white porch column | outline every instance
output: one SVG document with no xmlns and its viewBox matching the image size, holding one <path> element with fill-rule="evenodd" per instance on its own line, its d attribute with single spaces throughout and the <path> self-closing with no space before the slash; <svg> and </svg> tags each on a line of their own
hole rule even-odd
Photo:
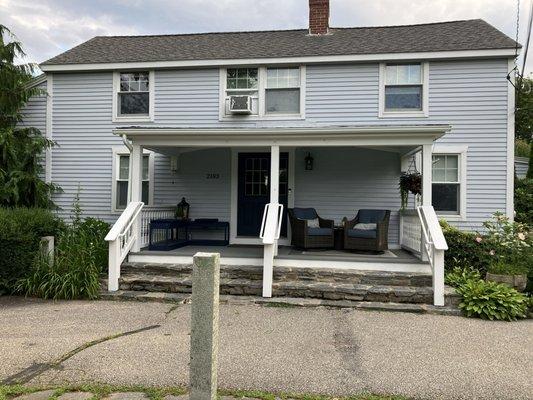
<svg viewBox="0 0 533 400">
<path fill-rule="evenodd" d="M 276 239 L 273 244 L 264 244 L 263 279 L 263 297 L 272 297 L 273 269 L 273 261 L 277 252 L 278 244 Z M 270 196 L 271 210 L 277 210 L 277 205 L 279 201 L 279 146 L 271 146 L 271 159 L 270 182 Z M 270 221 L 267 217 L 267 223 Z"/>
<path fill-rule="evenodd" d="M 432 144 L 424 144 L 422 150 L 422 205 L 432 206 L 432 198 L 431 200 L 432 192 Z"/>
<path fill-rule="evenodd" d="M 422 147 L 422 205 L 427 206 L 432 206 L 432 198 L 431 200 L 432 192 L 432 144 L 424 144 Z M 426 242 L 423 234 L 421 229 L 421 257 L 422 261 L 428 261 L 428 256 L 425 250 Z"/>
<path fill-rule="evenodd" d="M 130 158 L 130 170 L 131 202 L 138 202 L 142 201 L 142 160 L 143 150 L 142 146 L 133 143 Z M 140 251 L 141 239 L 141 225 L 140 218 L 137 218 L 132 227 L 137 239 L 133 245 L 131 250 L 134 252 Z"/>
</svg>

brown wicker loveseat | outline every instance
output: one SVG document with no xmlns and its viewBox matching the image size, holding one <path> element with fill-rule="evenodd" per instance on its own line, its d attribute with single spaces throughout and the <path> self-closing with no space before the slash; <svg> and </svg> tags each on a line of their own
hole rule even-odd
<svg viewBox="0 0 533 400">
<path fill-rule="evenodd" d="M 288 209 L 288 213 L 291 226 L 292 237 L 291 244 L 296 247 L 305 249 L 312 248 L 332 248 L 334 245 L 334 221 L 320 218 L 314 208 L 296 208 L 292 209 Z M 309 227 L 309 220 L 313 220 L 318 219 L 319 223 L 319 227 Z"/>
<path fill-rule="evenodd" d="M 383 251 L 388 249 L 388 229 L 390 217 L 390 210 L 370 210 L 359 210 L 356 216 L 353 220 L 346 222 L 344 232 L 344 248 L 350 250 L 373 251 Z M 369 229 L 369 225 L 365 226 L 364 225 L 356 226 L 358 224 L 375 224 L 375 229 Z M 363 227 L 366 229 L 359 229 Z"/>
</svg>

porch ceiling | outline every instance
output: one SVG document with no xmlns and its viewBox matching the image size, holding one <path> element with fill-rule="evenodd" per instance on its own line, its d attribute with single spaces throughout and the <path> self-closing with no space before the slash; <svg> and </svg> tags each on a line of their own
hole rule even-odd
<svg viewBox="0 0 533 400">
<path fill-rule="evenodd" d="M 422 124 L 417 125 L 344 126 L 296 127 L 240 128 L 197 128 L 135 127 L 119 128 L 112 130 L 114 134 L 127 137 L 135 143 L 143 146 L 174 147 L 230 147 L 269 146 L 273 145 L 286 146 L 372 146 L 402 146 L 430 144 L 450 130 L 450 125 Z"/>
</svg>

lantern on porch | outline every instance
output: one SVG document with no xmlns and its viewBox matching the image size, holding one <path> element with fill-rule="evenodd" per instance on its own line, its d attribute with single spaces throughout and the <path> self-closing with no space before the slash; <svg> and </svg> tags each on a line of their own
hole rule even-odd
<svg viewBox="0 0 533 400">
<path fill-rule="evenodd" d="M 182 199 L 180 203 L 178 203 L 176 211 L 176 218 L 179 219 L 184 220 L 188 220 L 189 218 L 189 211 L 190 207 L 189 202 L 188 204 L 183 196 Z"/>
<path fill-rule="evenodd" d="M 310 153 L 307 153 L 307 154 L 304 161 L 305 161 L 305 170 L 313 170 L 313 164 L 314 160 Z"/>
</svg>

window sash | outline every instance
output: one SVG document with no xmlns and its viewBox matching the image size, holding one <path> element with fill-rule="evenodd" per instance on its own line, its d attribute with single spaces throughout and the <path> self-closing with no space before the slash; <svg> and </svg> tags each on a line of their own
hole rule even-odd
<svg viewBox="0 0 533 400">
<path fill-rule="evenodd" d="M 432 183 L 453 184 L 461 184 L 460 167 L 460 156 L 455 154 L 434 154 L 432 157 L 433 164 L 432 169 Z M 438 161 L 443 160 L 443 167 L 436 166 Z M 438 179 L 439 175 L 444 177 L 444 179 Z M 454 179 L 448 178 L 449 176 L 456 178 Z M 455 161 L 449 161 L 455 158 Z"/>
<path fill-rule="evenodd" d="M 419 63 L 414 64 L 386 64 L 385 71 L 385 85 L 387 86 L 394 85 L 392 86 L 413 85 L 421 85 L 423 77 L 423 66 Z"/>
<path fill-rule="evenodd" d="M 386 85 L 384 91 L 384 107 L 385 111 L 422 111 L 423 107 L 423 103 L 424 99 L 423 98 L 424 94 L 423 85 L 419 84 L 409 84 L 407 85 Z M 391 107 L 387 106 L 387 97 L 394 95 L 401 96 L 401 94 L 395 94 L 387 93 L 387 89 L 393 89 L 395 88 L 399 88 L 403 89 L 408 88 L 415 88 L 419 89 L 419 93 L 406 93 L 412 96 L 417 94 L 419 97 L 419 104 L 415 107 Z"/>
<path fill-rule="evenodd" d="M 259 68 L 228 68 L 226 75 L 226 88 L 228 91 L 237 90 L 257 90 L 259 86 Z"/>
</svg>

